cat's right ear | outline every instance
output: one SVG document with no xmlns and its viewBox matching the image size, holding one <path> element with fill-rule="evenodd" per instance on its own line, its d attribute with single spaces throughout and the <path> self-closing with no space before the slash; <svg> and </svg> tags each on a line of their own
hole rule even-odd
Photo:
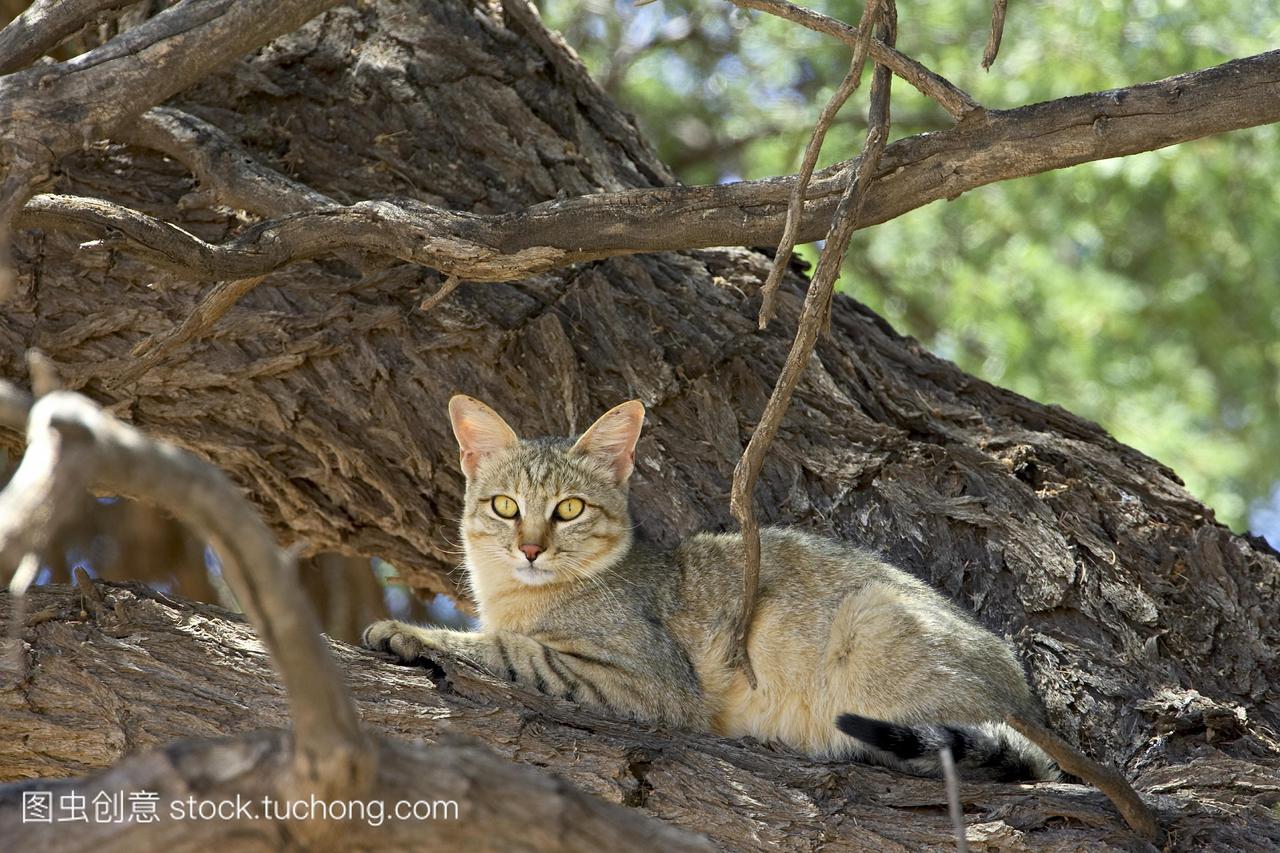
<svg viewBox="0 0 1280 853">
<path fill-rule="evenodd" d="M 485 457 L 496 452 L 509 448 L 518 442 L 518 437 L 508 424 L 491 408 L 477 399 L 464 395 L 456 395 L 449 401 L 449 413 L 452 427 L 460 448 L 460 460 L 462 469 L 467 477 L 472 477 Z"/>
</svg>

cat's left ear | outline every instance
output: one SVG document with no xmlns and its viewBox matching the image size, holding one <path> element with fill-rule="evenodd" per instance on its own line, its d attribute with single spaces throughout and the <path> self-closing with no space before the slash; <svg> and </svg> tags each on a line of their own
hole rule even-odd
<svg viewBox="0 0 1280 853">
<path fill-rule="evenodd" d="M 449 402 L 449 414 L 455 436 L 459 444 L 461 467 L 468 478 L 474 475 L 484 457 L 512 446 L 518 442 L 518 437 L 508 424 L 491 408 L 477 399 L 463 395 L 455 395 Z"/>
<path fill-rule="evenodd" d="M 618 405 L 601 416 L 579 439 L 572 448 L 573 452 L 589 455 L 608 465 L 612 471 L 617 483 L 622 484 L 629 478 L 634 466 L 634 452 L 643 424 L 645 411 L 642 403 L 636 399 Z"/>
</svg>

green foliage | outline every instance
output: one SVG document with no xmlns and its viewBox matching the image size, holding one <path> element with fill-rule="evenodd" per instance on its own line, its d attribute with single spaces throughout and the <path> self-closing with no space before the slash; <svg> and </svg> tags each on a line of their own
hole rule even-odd
<svg viewBox="0 0 1280 853">
<path fill-rule="evenodd" d="M 841 286 L 936 351 L 984 378 L 1099 421 L 1118 438 L 1171 465 L 1223 520 L 1239 530 L 1255 506 L 1255 527 L 1280 517 L 1263 506 L 1280 473 L 1280 296 L 1280 131 L 1272 126 L 982 188 L 951 202 L 936 203 L 855 236 Z M 596 0 L 545 0 L 545 14 L 579 51 L 595 76 L 630 110 L 683 181 L 692 184 L 794 172 L 815 116 L 847 68 L 847 48 L 786 22 L 706 0 L 665 0 L 640 8 Z M 989 75 L 978 67 L 991 10 L 988 0 L 942 4 L 900 3 L 899 48 L 960 85 L 987 107 L 1001 108 L 1156 79 L 1264 51 L 1280 43 L 1280 13 L 1270 0 L 1215 2 L 1183 0 L 1015 0 L 1011 5 L 1001 54 Z M 950 126 L 946 114 L 910 87 L 897 80 L 893 104 L 896 137 Z M 865 129 L 865 92 L 848 105 L 826 141 L 823 164 L 856 153 Z M 854 23 L 863 4 L 858 0 L 832 0 L 815 8 Z M 1279 545 L 1280 530 L 1266 530 Z"/>
</svg>

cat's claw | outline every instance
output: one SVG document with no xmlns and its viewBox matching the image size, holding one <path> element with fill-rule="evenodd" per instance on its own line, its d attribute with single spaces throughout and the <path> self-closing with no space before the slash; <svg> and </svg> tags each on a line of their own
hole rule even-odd
<svg viewBox="0 0 1280 853">
<path fill-rule="evenodd" d="M 422 657 L 426 647 L 421 638 L 420 631 L 412 626 L 393 620 L 380 620 L 369 625 L 362 634 L 362 644 L 365 648 L 375 651 L 391 653 L 404 663 L 414 663 Z"/>
</svg>

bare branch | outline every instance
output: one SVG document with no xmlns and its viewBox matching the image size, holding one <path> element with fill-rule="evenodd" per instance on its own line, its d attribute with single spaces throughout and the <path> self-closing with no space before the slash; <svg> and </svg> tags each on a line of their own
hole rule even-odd
<svg viewBox="0 0 1280 853">
<path fill-rule="evenodd" d="M 872 38 L 869 44 L 869 55 L 875 62 L 886 66 L 898 76 L 938 103 L 956 122 L 983 108 L 967 93 L 914 59 L 905 55 L 878 39 Z M 815 31 L 829 35 L 854 48 L 859 42 L 859 30 L 839 20 L 785 0 L 729 0 L 736 6 L 764 11 Z"/>
<path fill-rule="evenodd" d="M 386 200 L 306 212 L 253 226 L 222 245 L 211 245 L 172 225 L 107 202 L 48 195 L 34 197 L 18 219 L 22 226 L 69 229 L 95 237 L 110 234 L 114 246 L 196 280 L 248 279 L 296 261 L 347 249 L 360 249 L 413 262 L 474 282 L 514 280 L 556 267 L 623 254 L 720 246 L 777 244 L 784 229 L 787 202 L 796 181 L 795 176 L 717 186 L 640 189 L 547 202 L 514 213 L 490 216 L 444 210 L 409 200 Z M 869 227 L 941 198 L 952 198 L 985 184 L 1159 148 L 1222 132 L 1280 121 L 1280 50 L 1155 82 L 986 114 L 985 121 L 896 141 L 884 151 L 874 185 L 869 189 L 856 227 Z M 823 238 L 850 179 L 855 159 L 815 173 L 797 233 L 797 243 Z"/>
<path fill-rule="evenodd" d="M 429 311 L 439 305 L 453 293 L 461 283 L 461 279 L 456 276 L 450 276 L 440 287 L 437 291 L 422 301 L 419 306 L 419 310 L 424 312 Z"/>
<path fill-rule="evenodd" d="M 948 809 L 952 822 L 955 835 L 957 853 L 968 853 L 968 849 L 963 810 L 960 793 L 960 782 L 951 748 L 944 745 L 940 751 L 940 761 L 943 772 L 945 786 L 947 791 Z"/>
<path fill-rule="evenodd" d="M 732 663 L 742 668 L 753 688 L 755 684 L 747 648 L 747 637 L 757 593 L 760 558 L 759 528 L 754 505 L 754 488 L 766 454 L 786 412 L 793 393 L 811 357 L 819 333 L 826 325 L 830 302 L 847 247 L 858 222 L 867 191 L 871 185 L 886 144 L 890 126 L 889 100 L 892 75 L 884 66 L 876 64 L 873 74 L 868 132 L 853 179 L 840 200 L 804 302 L 795 339 L 763 413 L 734 472 L 731 488 L 730 510 L 740 525 L 744 548 L 742 595 L 735 623 Z M 882 39 L 892 45 L 896 36 L 896 6 L 894 0 L 886 0 L 880 10 Z"/>
<path fill-rule="evenodd" d="M 155 441 L 106 415 L 84 397 L 70 392 L 53 392 L 33 404 L 27 422 L 27 451 L 8 485 L 0 495 L 0 569 L 10 566 L 27 553 L 40 553 L 65 513 L 75 508 L 77 498 L 88 486 L 166 507 L 211 543 L 221 558 L 227 580 L 263 640 L 286 685 L 296 737 L 295 767 L 300 785 L 315 792 L 354 793 L 370 780 L 373 758 L 348 691 L 322 637 L 318 621 L 296 580 L 293 558 L 278 548 L 272 535 L 229 480 L 219 470 L 185 451 Z M 21 404 L 15 394 L 6 393 L 8 409 Z"/>
<path fill-rule="evenodd" d="M 26 351 L 26 361 L 33 392 L 38 397 L 57 390 L 61 390 L 63 386 L 58 374 L 56 366 L 50 358 L 39 350 L 33 348 Z"/>
<path fill-rule="evenodd" d="M 1041 748 L 1064 770 L 1093 785 L 1113 803 L 1128 825 L 1148 840 L 1153 842 L 1159 839 L 1161 830 L 1154 816 L 1124 777 L 1114 770 L 1086 756 L 1043 727 L 1017 715 L 1010 715 L 1005 718 L 1006 723 Z"/>
<path fill-rule="evenodd" d="M 94 50 L 62 63 L 34 67 L 0 78 L 0 149 L 6 149 L 4 182 L 0 184 L 0 249 L 5 251 L 13 216 L 61 157 L 80 148 L 86 139 L 115 130 L 121 123 L 190 86 L 229 61 L 297 27 L 334 4 L 338 0 L 206 0 L 199 3 L 178 3 Z M 4 272 L 0 268 L 0 299 L 8 295 Z"/>
<path fill-rule="evenodd" d="M 129 5 L 135 0 L 37 0 L 20 15 L 8 23 L 0 33 L 0 75 L 8 74 L 27 66 L 90 23 L 96 14 Z"/>
<path fill-rule="evenodd" d="M 79 498 L 89 486 L 90 449 L 80 436 L 70 432 L 39 429 L 39 445 L 30 447 L 0 495 L 0 581 L 9 581 L 23 560 L 30 554 L 43 555 L 50 541 L 79 505 Z M 20 399 L 7 395 L 11 414 L 16 414 Z M 28 423 L 29 417 L 23 417 L 21 422 Z M 28 428 L 28 442 L 33 434 Z"/>
<path fill-rule="evenodd" d="M 777 290 L 788 267 L 796 244 L 796 236 L 805 202 L 805 197 L 826 134 L 839 111 L 859 86 L 873 25 L 879 13 L 882 0 L 865 0 L 849 71 L 824 107 L 816 123 L 804 153 L 801 166 L 790 195 L 784 229 L 768 276 L 762 288 L 762 300 L 757 322 L 761 329 L 765 328 L 775 312 L 775 303 Z"/>
<path fill-rule="evenodd" d="M 336 206 L 335 200 L 264 165 L 252 157 L 224 131 L 192 115 L 171 107 L 155 107 L 112 133 L 113 139 L 161 152 L 186 166 L 203 186 L 209 189 L 220 204 L 266 217 L 280 216 L 319 207 Z"/>
<path fill-rule="evenodd" d="M 1008 0 L 994 0 L 992 13 L 991 28 L 988 40 L 984 50 L 982 61 L 982 67 L 987 71 L 994 62 L 998 54 L 1002 39 Z"/>
</svg>

